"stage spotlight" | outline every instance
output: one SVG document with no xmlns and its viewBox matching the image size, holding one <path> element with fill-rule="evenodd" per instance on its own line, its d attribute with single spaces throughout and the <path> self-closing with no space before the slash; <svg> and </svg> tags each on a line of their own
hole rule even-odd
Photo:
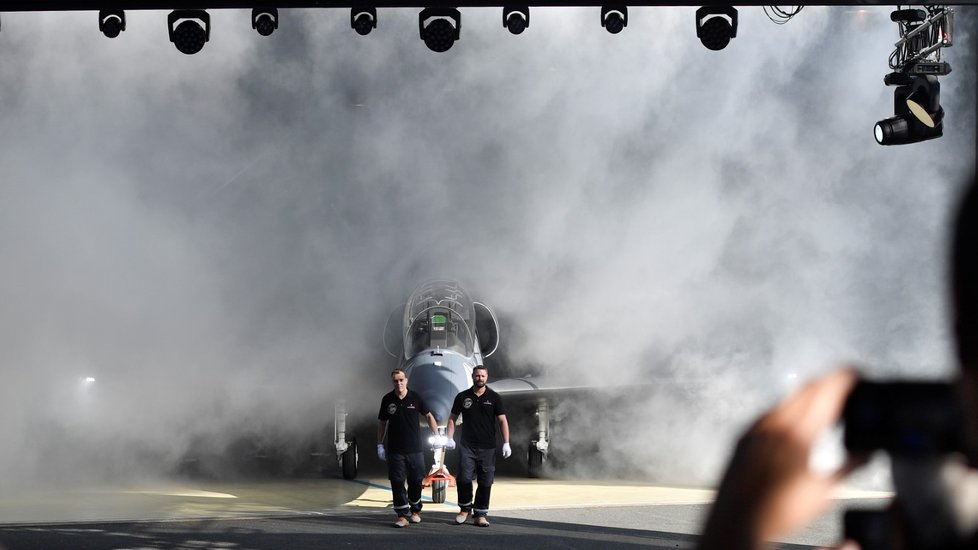
<svg viewBox="0 0 978 550">
<path fill-rule="evenodd" d="M 920 75 L 916 76 L 902 75 L 896 78 L 892 74 L 883 80 L 888 84 L 901 84 L 894 91 L 894 116 L 877 122 L 874 128 L 874 135 L 879 145 L 895 145 L 913 143 L 941 137 L 943 133 L 943 125 L 944 111 L 940 104 L 940 86 L 937 78 L 931 75 Z"/>
<path fill-rule="evenodd" d="M 529 25 L 529 8 L 525 6 L 521 7 L 504 7 L 503 12 L 503 26 L 509 30 L 512 34 L 517 35 L 522 33 Z"/>
<path fill-rule="evenodd" d="M 603 6 L 601 10 L 601 24 L 609 33 L 616 34 L 620 32 L 627 26 L 628 20 L 627 6 L 622 5 L 618 6 Z"/>
<path fill-rule="evenodd" d="M 726 47 L 731 39 L 736 37 L 737 25 L 737 10 L 730 6 L 703 6 L 696 11 L 696 32 L 703 45 L 711 50 L 718 51 Z"/>
<path fill-rule="evenodd" d="M 270 36 L 278 27 L 279 20 L 277 8 L 255 8 L 252 12 L 252 28 L 256 30 L 261 36 Z"/>
<path fill-rule="evenodd" d="M 429 49 L 436 52 L 444 52 L 451 48 L 455 41 L 460 39 L 461 16 L 458 10 L 453 8 L 425 8 L 419 15 L 420 36 Z"/>
<path fill-rule="evenodd" d="M 351 26 L 356 32 L 362 36 L 369 34 L 377 25 L 377 15 L 376 8 L 371 7 L 369 8 L 351 8 Z"/>
<path fill-rule="evenodd" d="M 942 108 L 935 113 L 931 113 L 935 124 L 933 128 L 922 125 L 915 117 L 908 115 L 895 116 L 877 122 L 874 128 L 874 136 L 879 145 L 897 145 L 914 143 L 942 137 L 943 133 L 943 120 L 944 112 Z"/>
<path fill-rule="evenodd" d="M 210 24 L 209 15 L 205 10 L 175 10 L 169 14 L 168 19 L 169 38 L 180 52 L 189 55 L 199 52 L 209 39 Z"/>
<path fill-rule="evenodd" d="M 114 9 L 110 10 L 99 10 L 99 29 L 107 38 L 116 38 L 126 27 L 125 14 L 123 10 Z"/>
<path fill-rule="evenodd" d="M 906 98 L 906 105 L 915 118 L 929 128 L 934 128 L 936 123 L 932 114 L 941 109 L 939 103 L 940 85 L 936 77 L 930 76 L 917 76 L 914 80 L 910 94 Z"/>
</svg>

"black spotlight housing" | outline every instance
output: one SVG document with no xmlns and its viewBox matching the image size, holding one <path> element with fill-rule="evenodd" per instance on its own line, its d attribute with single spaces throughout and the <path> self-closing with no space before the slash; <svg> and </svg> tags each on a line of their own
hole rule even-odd
<svg viewBox="0 0 978 550">
<path fill-rule="evenodd" d="M 376 8 L 372 7 L 366 8 L 357 8 L 355 7 L 351 9 L 351 26 L 359 35 L 364 36 L 370 33 L 372 29 L 376 28 L 377 24 L 377 13 Z"/>
<path fill-rule="evenodd" d="M 937 77 L 930 75 L 908 76 L 897 78 L 888 75 L 883 82 L 899 84 L 894 91 L 894 116 L 877 122 L 874 127 L 874 136 L 880 145 L 896 145 L 914 143 L 943 136 L 943 125 L 944 111 L 940 104 L 940 86 Z"/>
<path fill-rule="evenodd" d="M 419 28 L 421 38 L 429 49 L 439 53 L 447 51 L 460 38 L 461 18 L 460 12 L 454 8 L 426 8 L 419 13 Z"/>
<path fill-rule="evenodd" d="M 697 36 L 705 47 L 711 50 L 718 51 L 726 47 L 731 39 L 736 37 L 737 27 L 737 10 L 731 6 L 703 6 L 696 11 L 696 32 Z"/>
<path fill-rule="evenodd" d="M 529 25 L 529 7 L 525 6 L 515 7 L 513 6 L 503 7 L 503 26 L 509 30 L 512 34 L 517 35 L 522 33 Z"/>
<path fill-rule="evenodd" d="M 107 38 L 116 38 L 120 33 L 126 29 L 126 21 L 124 11 L 119 9 L 99 10 L 99 29 Z"/>
<path fill-rule="evenodd" d="M 210 23 L 209 14 L 204 10 L 175 10 L 169 14 L 168 19 L 169 38 L 180 52 L 189 55 L 199 52 L 207 41 L 209 41 Z"/>
<path fill-rule="evenodd" d="M 262 36 L 270 36 L 278 27 L 279 23 L 278 8 L 255 8 L 252 12 L 252 28 L 258 32 Z"/>
<path fill-rule="evenodd" d="M 616 5 L 614 6 L 602 6 L 601 11 L 601 24 L 609 33 L 614 34 L 620 33 L 628 24 L 628 15 L 627 6 L 623 5 Z"/>
</svg>

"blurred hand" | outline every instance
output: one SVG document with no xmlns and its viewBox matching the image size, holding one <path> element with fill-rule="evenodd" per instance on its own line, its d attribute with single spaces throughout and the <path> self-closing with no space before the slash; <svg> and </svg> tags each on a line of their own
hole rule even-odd
<svg viewBox="0 0 978 550">
<path fill-rule="evenodd" d="M 377 447 L 377 454 L 379 459 L 383 461 L 386 461 L 386 457 L 385 448 L 383 444 L 378 444 Z"/>
<path fill-rule="evenodd" d="M 827 507 L 830 492 L 840 480 L 866 461 L 865 457 L 851 458 L 837 471 L 829 475 L 819 475 L 809 469 L 809 456 L 816 439 L 838 420 L 846 399 L 857 380 L 857 374 L 852 368 L 844 368 L 809 383 L 786 398 L 758 419 L 740 439 L 725 474 L 704 531 L 699 550 L 722 549 L 728 550 L 758 548 L 765 542 L 788 534 L 805 525 Z"/>
<path fill-rule="evenodd" d="M 503 443 L 502 450 L 502 455 L 504 459 L 508 458 L 510 457 L 512 453 L 511 448 L 509 443 Z"/>
<path fill-rule="evenodd" d="M 452 438 L 448 438 L 446 444 L 446 448 L 450 450 L 456 448 L 456 443 L 454 439 Z"/>
</svg>

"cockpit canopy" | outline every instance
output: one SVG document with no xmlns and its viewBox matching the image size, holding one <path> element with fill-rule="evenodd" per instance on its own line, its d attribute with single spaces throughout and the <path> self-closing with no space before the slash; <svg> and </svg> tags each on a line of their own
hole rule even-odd
<svg viewBox="0 0 978 550">
<path fill-rule="evenodd" d="M 421 284 L 411 295 L 405 308 L 404 326 L 404 354 L 407 359 L 427 349 L 437 349 L 454 351 L 470 357 L 474 352 L 475 332 L 475 309 L 472 301 L 463 289 L 455 281 L 445 280 L 433 280 Z"/>
</svg>

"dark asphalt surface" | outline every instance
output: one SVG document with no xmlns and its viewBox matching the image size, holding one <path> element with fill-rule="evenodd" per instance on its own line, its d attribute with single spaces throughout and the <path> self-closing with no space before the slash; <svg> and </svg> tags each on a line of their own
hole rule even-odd
<svg viewBox="0 0 978 550">
<path fill-rule="evenodd" d="M 7 525 L 0 527 L 0 548 L 7 550 L 69 549 L 88 550 L 210 549 L 269 550 L 341 548 L 456 549 L 490 548 L 497 550 L 520 548 L 546 549 L 641 548 L 662 549 L 695 548 L 695 535 L 628 528 L 596 526 L 525 518 L 492 517 L 492 527 L 480 528 L 469 524 L 455 525 L 453 514 L 438 512 L 425 514 L 423 523 L 400 529 L 393 528 L 391 513 L 385 510 L 325 512 L 321 515 L 303 516 L 137 522 Z M 783 545 L 778 547 L 785 550 L 811 549 L 815 547 L 796 545 Z"/>
</svg>

